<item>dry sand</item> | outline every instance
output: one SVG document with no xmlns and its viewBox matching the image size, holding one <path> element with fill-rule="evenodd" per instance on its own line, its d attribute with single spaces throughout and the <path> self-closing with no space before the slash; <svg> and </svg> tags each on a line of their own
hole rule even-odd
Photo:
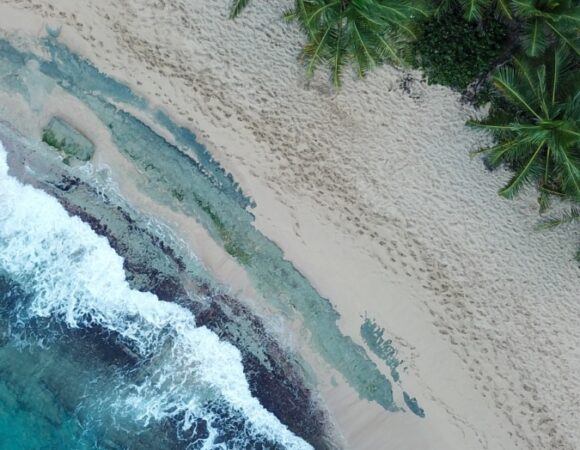
<svg viewBox="0 0 580 450">
<path fill-rule="evenodd" d="M 489 140 L 487 136 L 463 126 L 474 110 L 461 104 L 458 95 L 445 88 L 425 85 L 415 73 L 408 74 L 386 66 L 374 71 L 364 82 L 347 79 L 341 92 L 331 91 L 323 72 L 307 83 L 296 57 L 303 38 L 297 28 L 278 19 L 289 1 L 255 1 L 239 20 L 227 21 L 227 0 L 37 0 L 1 0 L 0 28 L 5 34 L 20 31 L 35 35 L 44 34 L 44 25 L 63 26 L 61 40 L 110 75 L 122 80 L 194 131 L 256 201 L 256 226 L 282 248 L 286 255 L 341 314 L 340 329 L 362 345 L 359 330 L 364 315 L 375 319 L 387 332 L 408 368 L 403 375 L 403 387 L 417 397 L 428 416 L 423 420 L 408 414 L 391 414 L 361 400 L 337 375 L 335 385 L 321 374 L 322 393 L 348 449 L 580 449 L 580 273 L 572 258 L 577 238 L 572 229 L 540 234 L 532 229 L 538 218 L 533 192 L 511 202 L 498 198 L 496 191 L 509 175 L 503 172 L 487 173 L 479 160 L 469 158 L 468 152 Z M 221 263 L 210 263 L 215 249 L 202 256 L 219 272 Z"/>
</svg>

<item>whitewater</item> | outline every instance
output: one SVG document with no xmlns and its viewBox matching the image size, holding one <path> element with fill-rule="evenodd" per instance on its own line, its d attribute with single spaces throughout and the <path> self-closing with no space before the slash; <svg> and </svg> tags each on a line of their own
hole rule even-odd
<svg viewBox="0 0 580 450">
<path fill-rule="evenodd" d="M 207 422 L 208 432 L 201 448 L 247 448 L 250 442 L 266 442 L 262 448 L 268 448 L 268 441 L 276 448 L 307 449 L 313 448 L 293 434 L 252 396 L 244 371 L 239 350 L 205 327 L 196 325 L 194 315 L 187 309 L 176 304 L 159 300 L 154 294 L 131 289 L 126 279 L 122 259 L 111 247 L 107 239 L 97 234 L 77 217 L 71 217 L 56 199 L 41 191 L 23 184 L 8 174 L 7 154 L 0 141 L 0 270 L 27 292 L 29 300 L 11 312 L 19 324 L 43 322 L 51 324 L 51 330 L 103 329 L 139 360 L 139 376 L 120 376 L 111 382 L 113 386 L 99 398 L 83 400 L 116 416 L 131 420 L 143 427 L 169 419 L 177 423 L 179 436 L 186 436 L 201 417 Z M 244 425 L 234 440 L 226 443 L 219 439 L 221 421 L 215 415 L 223 409 L 242 416 Z M 36 336 L 39 345 L 51 338 L 47 336 Z"/>
</svg>

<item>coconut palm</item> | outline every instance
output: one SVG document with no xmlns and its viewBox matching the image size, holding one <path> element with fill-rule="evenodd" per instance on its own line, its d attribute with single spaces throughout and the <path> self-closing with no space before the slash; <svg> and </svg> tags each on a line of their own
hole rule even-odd
<svg viewBox="0 0 580 450">
<path fill-rule="evenodd" d="M 305 64 L 307 75 L 311 76 L 319 65 L 329 66 L 331 82 L 336 86 L 340 85 L 342 72 L 347 63 L 353 62 L 359 76 L 363 78 L 370 69 L 387 61 L 402 64 L 401 54 L 404 42 L 415 37 L 412 22 L 415 17 L 427 15 L 426 8 L 415 0 L 295 0 L 294 7 L 283 15 L 286 19 L 297 22 L 306 35 L 307 42 L 301 53 L 301 58 Z M 246 4 L 248 0 L 236 0 L 231 9 L 231 16 L 235 17 Z"/>
<path fill-rule="evenodd" d="M 400 56 L 405 40 L 416 38 L 411 23 L 413 18 L 419 15 L 426 16 L 426 10 L 418 4 L 399 0 L 296 0 L 294 9 L 286 13 L 286 18 L 297 21 L 308 36 L 308 42 L 301 53 L 306 66 L 307 75 L 311 75 L 316 67 L 323 64 L 329 66 L 332 83 L 336 86 L 340 85 L 343 67 L 349 62 L 353 62 L 360 77 L 364 77 L 370 69 L 386 61 L 390 61 L 399 64 L 403 63 Z"/>
<path fill-rule="evenodd" d="M 517 17 L 525 23 L 521 38 L 522 45 L 527 54 L 532 57 L 539 56 L 550 45 L 559 40 L 567 45 L 571 50 L 580 56 L 579 47 L 580 7 L 577 0 L 511 0 Z"/>
<path fill-rule="evenodd" d="M 526 183 L 534 183 L 540 191 L 539 201 L 542 212 L 548 205 L 551 194 L 580 202 L 580 98 L 579 81 L 575 71 L 578 67 L 578 60 L 570 59 L 567 50 L 562 47 L 550 52 L 543 63 L 532 63 L 521 58 L 515 58 L 512 66 L 500 69 L 492 79 L 494 86 L 516 109 L 516 113 L 506 116 L 496 115 L 487 121 L 470 124 L 492 131 L 498 141 L 497 145 L 479 150 L 487 153 L 489 166 L 494 167 L 505 164 L 515 169 L 515 173 L 507 185 L 498 192 L 507 198 L 513 198 Z"/>
</svg>

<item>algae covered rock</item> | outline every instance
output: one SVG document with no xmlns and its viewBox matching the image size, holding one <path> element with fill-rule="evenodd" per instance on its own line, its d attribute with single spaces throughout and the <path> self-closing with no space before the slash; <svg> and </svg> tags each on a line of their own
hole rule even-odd
<svg viewBox="0 0 580 450">
<path fill-rule="evenodd" d="M 54 117 L 43 130 L 42 137 L 42 141 L 54 148 L 65 157 L 65 162 L 69 162 L 71 158 L 85 162 L 90 160 L 94 153 L 94 144 L 81 133 L 62 119 Z"/>
</svg>

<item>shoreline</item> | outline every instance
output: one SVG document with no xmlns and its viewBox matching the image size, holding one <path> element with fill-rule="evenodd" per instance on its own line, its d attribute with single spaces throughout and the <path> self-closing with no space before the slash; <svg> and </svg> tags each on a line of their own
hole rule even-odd
<svg viewBox="0 0 580 450">
<path fill-rule="evenodd" d="M 206 83 L 208 90 L 184 95 L 187 78 L 165 73 L 167 63 L 183 56 L 175 32 L 162 42 L 168 60 L 139 52 L 152 37 L 135 27 L 143 18 L 136 14 L 116 36 L 127 48 L 117 45 L 111 36 L 111 56 L 124 62 L 114 70 L 89 40 L 75 42 L 74 22 L 63 28 L 62 40 L 106 71 L 151 99 L 166 94 L 174 104 L 159 102 L 173 118 L 192 116 L 192 122 L 214 155 L 257 203 L 255 226 L 278 245 L 323 297 L 328 298 L 341 315 L 340 329 L 364 347 L 359 329 L 362 315 L 367 314 L 388 331 L 408 366 L 404 384 L 428 411 L 424 422 L 411 421 L 400 428 L 400 448 L 414 448 L 404 435 L 414 433 L 426 442 L 440 435 L 446 448 L 574 448 L 574 397 L 580 392 L 577 368 L 580 358 L 565 343 L 580 343 L 572 321 L 579 311 L 573 302 L 579 271 L 565 262 L 574 245 L 563 242 L 572 235 L 565 230 L 549 234 L 529 234 L 536 219 L 532 196 L 508 204 L 494 195 L 504 173 L 487 174 L 479 160 L 470 161 L 466 152 L 486 137 L 463 129 L 462 122 L 470 112 L 451 91 L 413 81 L 414 99 L 396 89 L 400 72 L 385 67 L 360 84 L 347 81 L 342 92 L 330 96 L 320 75 L 305 89 L 301 81 L 301 68 L 288 56 L 292 49 L 275 49 L 287 27 L 271 22 L 273 7 L 253 5 L 238 22 L 224 22 L 233 36 L 227 39 L 229 54 L 209 61 L 216 68 Z M 322 392 L 350 448 L 373 448 L 398 419 L 375 410 L 343 390 L 329 386 Z M 266 32 L 274 34 L 274 44 L 267 44 L 267 54 L 289 78 L 287 84 L 300 92 L 295 105 L 284 92 L 263 112 L 253 106 L 260 96 L 275 93 L 281 86 L 269 78 L 246 98 L 235 99 L 236 88 L 256 75 L 225 61 L 237 60 L 255 43 L 243 33 L 247 26 L 254 33 L 267 22 Z M 99 36 L 107 35 L 103 15 L 115 10 L 113 3 L 80 7 L 69 1 L 59 1 L 59 8 L 75 11 L 77 23 L 89 24 Z M 199 40 L 186 41 L 197 51 L 198 61 L 206 61 L 211 53 L 210 30 Z M 385 84 L 390 86 L 389 108 L 369 100 Z M 541 391 L 545 383 L 556 385 L 562 378 L 569 382 L 551 397 Z M 354 405 L 362 424 L 354 423 L 343 405 Z M 139 85 L 133 74 L 141 69 L 152 81 Z M 221 23 L 208 6 L 198 8 L 215 24 Z M 555 367 L 556 374 L 536 374 L 538 367 Z M 439 161 L 433 148 L 458 162 Z M 301 140 L 298 136 L 310 119 L 314 125 Z M 227 66 L 238 82 L 216 71 Z M 152 69 L 143 69 L 138 57 L 151 60 Z M 229 280 L 219 260 L 212 268 Z M 227 132 L 220 127 L 228 113 L 232 115 Z M 297 112 L 287 124 L 282 121 L 282 113 Z M 307 111 L 315 101 L 324 104 L 311 114 Z M 396 125 L 380 125 L 376 114 Z M 7 3 L 5 18 L 17 13 Z M 267 121 L 275 106 L 283 111 Z M 373 357 L 377 366 L 388 369 L 378 358 Z M 185 71 L 195 73 L 195 61 Z M 320 149 L 306 147 L 317 140 Z M 239 50 L 233 44 L 236 38 L 242 44 Z M 172 25 L 170 14 L 161 17 Z M 546 348 L 534 353 L 538 343 Z M 48 16 L 58 14 L 40 8 Z M 185 113 L 188 100 L 194 106 Z M 550 282 L 548 291 L 540 281 Z M 22 19 L 12 21 L 17 29 Z"/>
<path fill-rule="evenodd" d="M 46 154 L 48 150 L 28 147 L 29 143 L 0 121 L 0 140 L 7 151 L 9 174 L 24 185 L 33 187 L 56 199 L 71 217 L 76 217 L 89 226 L 97 235 L 105 238 L 112 249 L 123 259 L 124 269 L 129 285 L 136 291 L 153 294 L 161 301 L 178 305 L 194 314 L 196 327 L 209 329 L 221 340 L 238 348 L 252 395 L 286 427 L 315 448 L 332 448 L 328 432 L 328 425 L 324 410 L 319 408 L 316 396 L 303 376 L 302 369 L 293 356 L 275 338 L 264 325 L 263 318 L 257 315 L 240 300 L 224 292 L 202 273 L 198 273 L 198 262 L 190 258 L 172 237 L 157 233 L 150 226 L 150 216 L 146 216 L 113 193 L 103 194 L 81 171 L 64 167 L 55 155 Z M 111 359 L 128 360 L 127 365 L 138 367 L 140 358 L 126 342 L 109 337 L 102 342 L 107 331 L 94 324 L 94 330 L 74 330 L 92 337 L 95 345 L 106 349 L 108 344 Z M 180 448 L 184 444 L 178 440 L 173 444 Z"/>
</svg>

